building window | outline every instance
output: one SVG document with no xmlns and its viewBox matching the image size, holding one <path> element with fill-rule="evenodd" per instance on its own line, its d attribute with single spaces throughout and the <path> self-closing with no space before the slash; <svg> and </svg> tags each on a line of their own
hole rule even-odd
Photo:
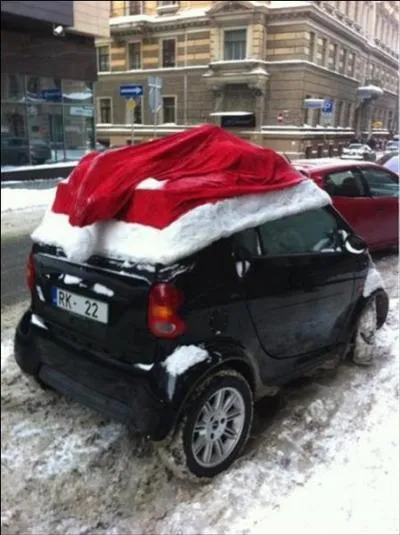
<svg viewBox="0 0 400 535">
<path fill-rule="evenodd" d="M 100 120 L 99 122 L 102 124 L 112 124 L 112 99 L 109 97 L 100 97 L 98 100 L 98 112 Z"/>
<path fill-rule="evenodd" d="M 322 39 L 321 50 L 321 65 L 324 66 L 326 65 L 327 44 L 327 39 L 325 38 Z"/>
<path fill-rule="evenodd" d="M 110 70 L 110 57 L 109 46 L 101 46 L 97 48 L 97 60 L 98 72 L 109 72 Z"/>
<path fill-rule="evenodd" d="M 128 69 L 131 70 L 140 69 L 142 68 L 141 59 L 141 44 L 140 42 L 137 42 L 133 43 L 129 43 L 128 46 Z"/>
<path fill-rule="evenodd" d="M 344 104 L 343 101 L 338 101 L 336 107 L 336 126 L 340 127 L 344 125 L 342 125 L 343 115 L 343 108 Z"/>
<path fill-rule="evenodd" d="M 175 67 L 176 63 L 176 41 L 173 37 L 172 39 L 164 39 L 162 42 L 162 67 Z"/>
<path fill-rule="evenodd" d="M 138 15 L 142 14 L 142 1 L 128 1 L 127 4 L 128 4 L 127 7 L 128 15 Z"/>
<path fill-rule="evenodd" d="M 349 63 L 349 74 L 350 76 L 354 76 L 355 72 L 356 60 L 356 54 L 354 53 L 353 52 L 350 60 Z"/>
<path fill-rule="evenodd" d="M 342 72 L 345 74 L 346 74 L 347 59 L 348 55 L 348 52 L 345 48 L 343 51 L 343 67 L 341 71 Z"/>
<path fill-rule="evenodd" d="M 241 60 L 246 58 L 247 29 L 239 29 L 237 30 L 226 30 L 224 33 L 224 59 L 229 61 L 230 60 Z"/>
<path fill-rule="evenodd" d="M 337 68 L 337 63 L 338 45 L 336 44 L 335 43 L 333 47 L 333 51 L 332 62 L 333 70 L 336 70 Z"/>
<path fill-rule="evenodd" d="M 308 57 L 309 61 L 313 62 L 314 60 L 315 41 L 315 34 L 314 32 L 310 32 L 309 35 L 309 55 Z"/>
<path fill-rule="evenodd" d="M 162 121 L 165 125 L 165 123 L 171 123 L 176 124 L 176 96 L 164 96 L 162 99 Z"/>
<path fill-rule="evenodd" d="M 157 1 L 157 7 L 171 6 L 175 6 L 178 5 L 179 7 L 180 2 L 176 0 L 172 0 L 170 1 Z"/>
</svg>

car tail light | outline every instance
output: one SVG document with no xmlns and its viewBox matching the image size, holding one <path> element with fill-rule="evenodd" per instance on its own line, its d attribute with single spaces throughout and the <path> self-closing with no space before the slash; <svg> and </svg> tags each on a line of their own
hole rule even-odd
<svg viewBox="0 0 400 535">
<path fill-rule="evenodd" d="M 29 255 L 27 262 L 26 269 L 26 279 L 27 285 L 30 291 L 33 292 L 35 283 L 35 269 L 33 259 L 33 255 L 32 251 Z"/>
<path fill-rule="evenodd" d="M 152 334 L 160 338 L 174 338 L 179 336 L 185 332 L 186 328 L 186 324 L 179 315 L 179 310 L 184 301 L 184 293 L 171 284 L 167 283 L 158 283 L 152 287 L 149 297 L 148 312 L 148 326 Z"/>
</svg>

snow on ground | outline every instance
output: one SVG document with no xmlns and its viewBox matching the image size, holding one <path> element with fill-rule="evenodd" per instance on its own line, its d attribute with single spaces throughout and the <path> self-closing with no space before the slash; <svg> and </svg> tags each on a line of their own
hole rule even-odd
<svg viewBox="0 0 400 535">
<path fill-rule="evenodd" d="M 45 189 L 35 189 L 31 184 L 24 187 L 24 183 L 21 183 L 19 189 L 15 184 L 8 186 L 2 186 L 1 191 L 1 212 L 8 212 L 18 210 L 22 210 L 48 206 L 54 197 L 56 188 L 56 186 Z"/>
<path fill-rule="evenodd" d="M 283 405 L 264 402 L 257 405 L 255 422 L 245 454 L 226 472 L 205 485 L 198 486 L 176 480 L 164 469 L 150 445 L 129 434 L 125 428 L 51 391 L 43 391 L 19 372 L 12 355 L 11 331 L 2 332 L 2 371 L 1 375 L 2 417 L 2 498 L 1 530 L 3 535 L 40 533 L 108 535 L 142 533 L 188 534 L 229 533 L 377 533 L 392 534 L 399 532 L 398 502 L 399 498 L 398 461 L 399 404 L 399 341 L 398 256 L 381 256 L 376 261 L 392 298 L 388 322 L 379 333 L 375 366 L 366 369 L 343 363 L 337 371 L 324 371 L 285 390 Z"/>
</svg>

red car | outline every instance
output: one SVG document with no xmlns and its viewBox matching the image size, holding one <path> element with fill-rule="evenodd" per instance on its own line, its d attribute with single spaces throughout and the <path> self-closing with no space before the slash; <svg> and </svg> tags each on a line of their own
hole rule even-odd
<svg viewBox="0 0 400 535">
<path fill-rule="evenodd" d="M 321 159 L 319 160 L 296 160 L 292 162 L 293 166 L 307 176 L 311 178 L 331 195 L 335 207 L 350 224 L 358 235 L 366 241 L 371 252 L 398 246 L 399 210 L 399 177 L 391 171 L 371 162 L 345 161 Z"/>
</svg>

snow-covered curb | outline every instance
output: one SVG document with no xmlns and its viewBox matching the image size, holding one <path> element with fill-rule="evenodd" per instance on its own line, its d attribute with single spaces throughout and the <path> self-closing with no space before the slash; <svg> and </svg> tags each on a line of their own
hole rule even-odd
<svg viewBox="0 0 400 535">
<path fill-rule="evenodd" d="M 53 202 L 55 195 L 56 187 L 45 189 L 41 189 L 6 187 L 1 187 L 1 213 L 19 210 L 33 209 L 37 208 L 46 207 Z"/>
<path fill-rule="evenodd" d="M 81 262 L 87 260 L 92 254 L 102 254 L 110 257 L 134 262 L 154 264 L 159 263 L 168 265 L 200 250 L 221 238 L 230 236 L 238 231 L 270 221 L 327 205 L 331 203 L 330 196 L 310 180 L 305 180 L 296 186 L 260 195 L 246 195 L 199 206 L 184 215 L 162 230 L 144 225 L 119 221 L 100 222 L 83 228 L 73 227 L 69 224 L 68 215 L 58 214 L 48 211 L 39 227 L 32 233 L 32 239 L 36 242 L 62 247 L 71 261 Z"/>
</svg>

